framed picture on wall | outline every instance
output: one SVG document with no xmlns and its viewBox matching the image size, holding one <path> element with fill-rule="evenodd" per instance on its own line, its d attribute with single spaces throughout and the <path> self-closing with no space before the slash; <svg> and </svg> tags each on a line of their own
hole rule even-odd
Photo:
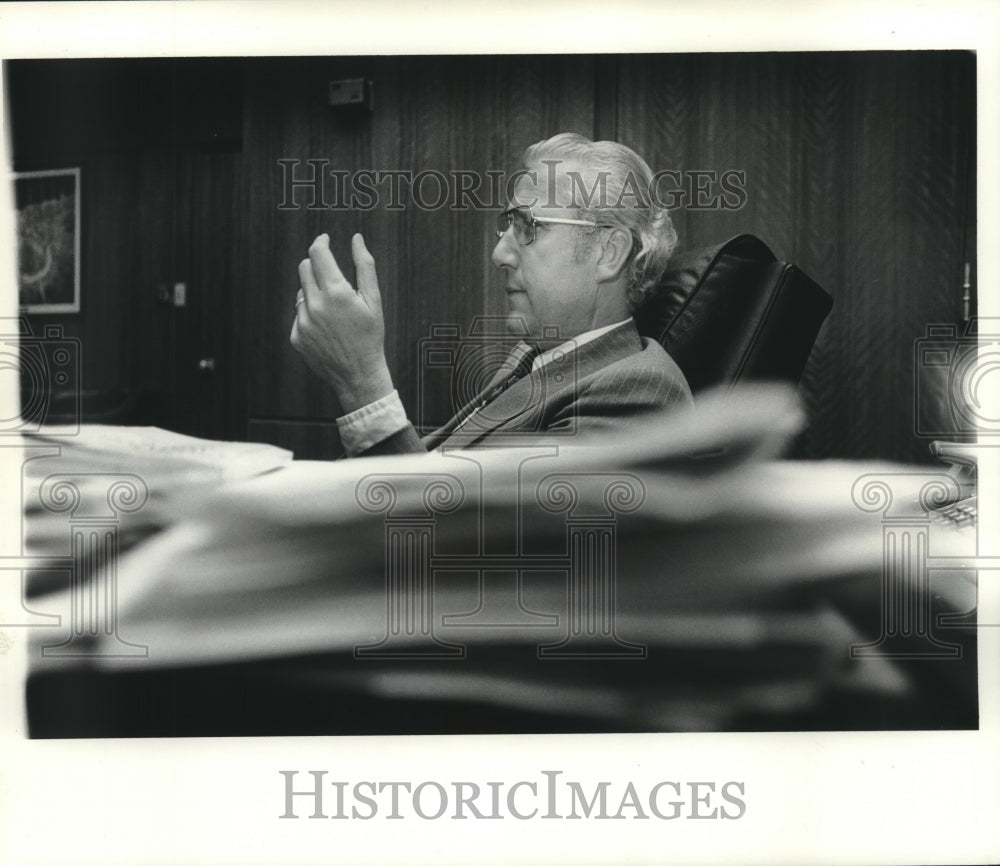
<svg viewBox="0 0 1000 866">
<path fill-rule="evenodd" d="M 19 307 L 23 313 L 74 313 L 80 310 L 80 168 L 14 173 L 18 250 L 18 275 Z"/>
</svg>

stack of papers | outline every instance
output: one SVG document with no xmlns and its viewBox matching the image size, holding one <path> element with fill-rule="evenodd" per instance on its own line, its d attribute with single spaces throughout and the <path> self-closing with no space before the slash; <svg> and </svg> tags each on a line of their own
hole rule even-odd
<svg viewBox="0 0 1000 866">
<path fill-rule="evenodd" d="M 257 476 L 289 464 L 293 453 L 268 444 L 204 440 L 153 427 L 128 427 L 105 425 L 87 425 L 80 427 L 50 427 L 45 434 L 24 436 L 25 451 L 30 456 L 32 448 L 53 449 L 50 455 L 27 460 L 23 468 L 24 552 L 30 556 L 63 556 L 69 552 L 71 519 L 100 513 L 117 522 L 120 551 L 181 518 L 192 503 L 228 482 Z M 121 510 L 111 509 L 108 492 L 118 482 L 125 482 Z M 50 586 L 40 573 L 29 581 L 29 592 L 36 593 Z M 78 494 L 78 503 L 66 510 L 67 503 Z"/>
<path fill-rule="evenodd" d="M 770 460 L 801 422 L 798 406 L 785 389 L 762 389 L 701 401 L 695 413 L 640 425 L 626 438 L 583 447 L 544 446 L 316 463 L 295 462 L 278 472 L 231 484 L 188 505 L 182 520 L 121 558 L 118 573 L 118 634 L 94 638 L 94 655 L 82 664 L 108 674 L 224 668 L 288 662 L 280 676 L 323 695 L 363 695 L 372 701 L 454 702 L 605 720 L 611 729 L 723 730 L 754 714 L 809 712 L 855 692 L 897 700 L 912 699 L 915 687 L 905 669 L 883 658 L 850 662 L 850 648 L 879 636 L 862 633 L 830 603 L 837 586 L 856 587 L 878 621 L 884 548 L 880 515 L 859 510 L 851 494 L 862 475 L 900 468 L 870 463 L 801 463 Z M 141 662 L 114 657 L 112 641 L 119 638 L 149 648 Z M 46 613 L 69 612 L 69 593 L 47 598 Z"/>
</svg>

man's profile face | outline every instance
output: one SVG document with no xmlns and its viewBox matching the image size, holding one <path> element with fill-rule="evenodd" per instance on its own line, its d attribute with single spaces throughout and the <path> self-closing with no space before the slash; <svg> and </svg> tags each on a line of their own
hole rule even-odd
<svg viewBox="0 0 1000 866">
<path fill-rule="evenodd" d="M 555 337 L 568 339 L 593 328 L 599 289 L 595 274 L 597 244 L 586 244 L 580 236 L 580 226 L 540 223 L 535 226 L 536 235 L 533 243 L 522 246 L 515 237 L 513 229 L 509 229 L 497 243 L 492 255 L 493 264 L 505 272 L 508 309 L 507 327 L 511 333 L 522 334 L 522 321 L 530 337 L 540 338 L 544 328 L 557 328 Z M 576 209 L 557 206 L 569 200 L 569 183 L 563 167 L 556 169 L 556 200 L 552 200 L 548 166 L 529 166 L 538 174 L 535 182 L 528 176 L 520 176 L 508 206 L 526 205 L 532 207 L 535 216 L 579 219 Z"/>
</svg>

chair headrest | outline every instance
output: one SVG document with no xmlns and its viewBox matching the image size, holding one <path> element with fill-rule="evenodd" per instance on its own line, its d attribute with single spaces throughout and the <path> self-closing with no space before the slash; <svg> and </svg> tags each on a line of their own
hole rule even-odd
<svg viewBox="0 0 1000 866">
<path fill-rule="evenodd" d="M 832 305 L 832 297 L 795 266 L 778 260 L 768 246 L 753 234 L 741 234 L 721 244 L 676 253 L 657 287 L 634 314 L 641 334 L 658 340 L 683 370 L 694 392 L 715 385 L 730 385 L 745 379 L 780 379 L 797 383 L 821 325 Z"/>
</svg>

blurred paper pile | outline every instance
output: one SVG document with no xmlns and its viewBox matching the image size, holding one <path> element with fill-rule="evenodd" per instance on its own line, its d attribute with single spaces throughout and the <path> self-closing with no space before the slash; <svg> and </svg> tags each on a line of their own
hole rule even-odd
<svg viewBox="0 0 1000 866">
<path fill-rule="evenodd" d="M 33 735 L 363 733 L 619 730 L 658 731 L 921 726 L 939 716 L 909 667 L 885 658 L 851 659 L 849 649 L 879 637 L 883 545 L 880 518 L 855 507 L 851 488 L 863 474 L 892 468 L 874 464 L 781 462 L 773 459 L 802 422 L 796 400 L 786 388 L 760 388 L 702 399 L 696 412 L 639 424 L 627 439 L 575 446 L 554 445 L 322 463 L 298 463 L 185 503 L 183 518 L 118 561 L 116 631 L 95 634 L 85 657 L 48 675 L 40 663 L 32 680 Z M 50 709 L 68 681 L 101 697 L 102 712 L 53 726 Z M 964 701 L 947 725 L 975 724 L 974 653 L 970 705 L 969 652 L 948 686 Z M 69 592 L 44 598 L 46 612 L 69 617 L 73 601 Z M 142 659 L 115 657 L 120 639 L 149 648 Z"/>
<path fill-rule="evenodd" d="M 193 502 L 227 482 L 263 474 L 292 462 L 292 452 L 266 444 L 204 440 L 153 427 L 132 427 L 101 425 L 61 428 L 49 425 L 45 433 L 23 437 L 24 462 L 22 499 L 24 508 L 23 549 L 28 556 L 60 556 L 68 553 L 70 519 L 104 515 L 116 521 L 119 549 L 124 550 L 182 517 Z M 50 589 L 57 578 L 40 571 L 29 575 L 28 590 L 31 595 Z"/>
</svg>

